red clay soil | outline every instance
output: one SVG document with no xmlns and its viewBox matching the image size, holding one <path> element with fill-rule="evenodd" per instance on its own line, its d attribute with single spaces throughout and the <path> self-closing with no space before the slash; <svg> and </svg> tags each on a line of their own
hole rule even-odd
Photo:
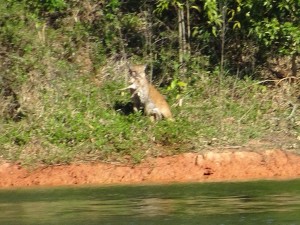
<svg viewBox="0 0 300 225">
<path fill-rule="evenodd" d="M 28 170 L 18 165 L 3 162 L 0 166 L 0 187 L 46 186 L 92 184 L 107 184 L 158 183 L 179 182 L 236 181 L 259 179 L 285 179 L 300 178 L 300 156 L 296 154 L 279 150 L 269 150 L 257 152 L 229 150 L 221 153 L 211 151 L 202 154 L 196 153 L 186 153 L 173 156 L 154 158 L 148 158 L 138 165 L 122 165 L 103 163 L 87 163 L 66 165 L 50 166 L 42 166 L 33 170 Z"/>
</svg>

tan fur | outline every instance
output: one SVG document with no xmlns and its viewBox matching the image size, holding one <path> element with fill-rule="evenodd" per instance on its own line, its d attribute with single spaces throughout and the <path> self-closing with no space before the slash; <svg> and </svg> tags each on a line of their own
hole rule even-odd
<svg viewBox="0 0 300 225">
<path fill-rule="evenodd" d="M 151 120 L 159 120 L 163 118 L 172 120 L 172 114 L 169 106 L 165 99 L 153 85 L 149 83 L 146 77 L 145 71 L 146 65 L 135 65 L 130 67 L 130 76 L 131 74 L 130 80 L 131 84 L 128 88 L 131 90 L 132 98 L 134 106 L 134 109 L 139 109 L 144 108 L 145 115 L 150 116 Z"/>
</svg>

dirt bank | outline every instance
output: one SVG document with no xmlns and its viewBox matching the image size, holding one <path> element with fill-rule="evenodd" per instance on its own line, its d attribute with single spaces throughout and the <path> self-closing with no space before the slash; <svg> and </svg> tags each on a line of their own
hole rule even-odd
<svg viewBox="0 0 300 225">
<path fill-rule="evenodd" d="M 91 163 L 51 166 L 42 166 L 36 169 L 30 171 L 18 165 L 7 163 L 0 164 L 0 187 L 45 186 L 82 184 L 105 184 L 148 183 L 183 182 L 225 181 L 251 180 L 254 179 L 287 179 L 300 177 L 300 156 L 292 153 L 279 150 L 269 150 L 256 152 L 227 150 L 220 153 L 211 151 L 202 154 L 196 153 L 185 153 L 180 155 L 157 158 L 147 158 L 141 164 L 135 165 L 124 165 L 100 163 Z"/>
</svg>

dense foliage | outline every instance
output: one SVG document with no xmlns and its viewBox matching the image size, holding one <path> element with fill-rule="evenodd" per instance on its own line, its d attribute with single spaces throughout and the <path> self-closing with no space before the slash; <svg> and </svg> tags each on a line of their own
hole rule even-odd
<svg viewBox="0 0 300 225">
<path fill-rule="evenodd" d="M 300 2 L 292 0 L 273 1 L 269 0 L 219 0 L 168 0 L 148 1 L 130 0 L 126 1 L 112 0 L 9 0 L 0 2 L 0 148 L 0 156 L 6 159 L 30 163 L 35 162 L 58 163 L 81 159 L 121 160 L 120 156 L 129 155 L 138 162 L 146 155 L 172 154 L 181 151 L 199 150 L 209 146 L 240 145 L 252 139 L 272 136 L 272 132 L 278 132 L 295 144 L 300 137 L 299 100 Z M 173 123 L 163 121 L 153 124 L 141 114 L 131 112 L 130 95 L 118 90 L 126 86 L 127 62 L 148 64 L 148 76 L 167 97 L 177 120 Z M 299 143 L 292 146 L 299 149 Z"/>
</svg>

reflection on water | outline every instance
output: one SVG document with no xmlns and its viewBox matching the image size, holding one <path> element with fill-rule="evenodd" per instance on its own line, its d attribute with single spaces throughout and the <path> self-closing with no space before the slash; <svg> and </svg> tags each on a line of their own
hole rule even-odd
<svg viewBox="0 0 300 225">
<path fill-rule="evenodd" d="M 201 224 L 205 225 L 214 224 L 222 225 L 245 224 L 278 224 L 282 225 L 289 224 L 293 225 L 300 224 L 300 180 L 275 182 L 267 181 L 260 182 L 226 183 L 184 184 L 145 186 L 84 187 L 28 189 L 0 190 L 0 224 L 96 224 Z"/>
</svg>

